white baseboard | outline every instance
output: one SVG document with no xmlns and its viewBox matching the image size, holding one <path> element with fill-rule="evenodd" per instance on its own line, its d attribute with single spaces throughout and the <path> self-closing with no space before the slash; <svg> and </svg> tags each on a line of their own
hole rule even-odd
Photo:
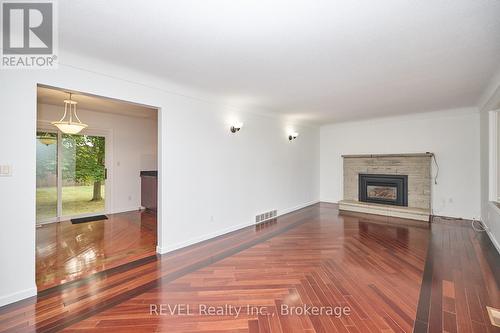
<svg viewBox="0 0 500 333">
<path fill-rule="evenodd" d="M 488 230 L 486 232 L 491 241 L 498 252 L 500 255 L 500 244 L 496 239 L 492 233 Z"/>
<path fill-rule="evenodd" d="M 483 206 L 483 218 L 482 220 L 486 227 L 486 232 L 491 241 L 498 252 L 500 253 L 500 242 L 496 239 L 495 235 L 491 231 L 490 224 L 498 223 L 500 214 L 500 207 L 496 204 L 492 202 L 487 202 L 485 206 Z"/>
<path fill-rule="evenodd" d="M 176 243 L 170 246 L 165 247 L 157 246 L 157 253 L 164 254 L 176 250 L 198 243 L 203 241 L 223 235 L 249 226 L 254 224 L 252 222 L 250 223 L 245 223 L 241 224 L 231 227 L 223 229 L 218 231 L 193 238 L 187 241 Z"/>
<path fill-rule="evenodd" d="M 277 216 L 281 216 L 292 212 L 306 207 L 320 202 L 319 200 L 315 200 L 313 201 L 312 201 L 292 207 L 287 209 L 279 210 Z"/>
<path fill-rule="evenodd" d="M 252 225 L 255 225 L 254 221 L 251 221 L 233 226 L 228 228 L 222 229 L 212 233 L 207 234 L 197 237 L 191 239 L 187 241 L 181 242 L 164 247 L 158 245 L 156 248 L 158 254 L 163 254 L 186 247 L 200 242 L 220 236 Z M 278 211 L 278 217 L 314 204 L 320 202 L 317 200 L 312 201 L 289 208 Z"/>
<path fill-rule="evenodd" d="M 141 206 L 132 206 L 134 207 L 129 207 L 117 209 L 114 209 L 111 214 L 125 213 L 126 212 L 136 211 L 140 210 Z"/>
<path fill-rule="evenodd" d="M 37 295 L 37 288 L 35 287 L 23 290 L 3 296 L 0 297 L 0 307 L 3 306 L 22 300 Z"/>
</svg>

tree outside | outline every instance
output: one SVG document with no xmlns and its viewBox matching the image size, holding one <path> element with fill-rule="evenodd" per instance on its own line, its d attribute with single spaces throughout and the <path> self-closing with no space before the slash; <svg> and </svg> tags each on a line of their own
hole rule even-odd
<svg viewBox="0 0 500 333">
<path fill-rule="evenodd" d="M 92 201 L 98 201 L 103 200 L 102 191 L 102 185 L 105 179 L 105 138 L 97 136 L 75 135 L 70 135 L 64 134 L 62 143 L 63 145 L 63 182 L 73 182 L 77 185 L 89 185 L 93 186 L 93 190 Z"/>
<path fill-rule="evenodd" d="M 69 135 L 63 134 L 61 142 L 62 196 L 62 215 L 67 216 L 104 211 L 104 202 L 105 192 L 104 188 L 105 172 L 105 138 L 97 136 L 75 135 Z M 48 142 L 46 133 L 37 133 L 37 220 L 42 220 L 56 216 L 57 200 L 57 137 L 55 133 L 49 135 L 54 137 L 54 142 Z"/>
</svg>

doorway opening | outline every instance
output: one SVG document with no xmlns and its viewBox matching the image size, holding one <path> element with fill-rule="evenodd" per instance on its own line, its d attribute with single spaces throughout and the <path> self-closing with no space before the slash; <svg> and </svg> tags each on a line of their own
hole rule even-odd
<svg viewBox="0 0 500 333">
<path fill-rule="evenodd" d="M 151 200 L 157 200 L 158 140 L 158 109 L 133 103 L 57 88 L 39 85 L 37 89 L 37 121 L 36 144 L 37 162 L 36 177 L 36 284 L 39 291 L 77 280 L 102 271 L 151 256 L 156 255 L 157 235 L 157 203 Z M 65 133 L 65 128 L 56 127 L 53 123 L 59 121 L 65 113 L 64 102 L 69 96 L 77 107 L 77 118 L 87 126 L 77 133 Z M 144 186 L 144 174 L 148 177 Z"/>
</svg>

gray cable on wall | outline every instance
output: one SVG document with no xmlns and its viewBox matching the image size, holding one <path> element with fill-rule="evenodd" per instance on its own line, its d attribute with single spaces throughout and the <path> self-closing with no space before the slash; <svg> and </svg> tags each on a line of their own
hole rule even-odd
<svg viewBox="0 0 500 333">
<path fill-rule="evenodd" d="M 434 177 L 434 184 L 437 185 L 437 180 L 439 173 L 439 166 L 437 162 L 436 155 L 434 154 L 432 154 L 432 157 L 436 167 L 436 173 Z"/>
</svg>

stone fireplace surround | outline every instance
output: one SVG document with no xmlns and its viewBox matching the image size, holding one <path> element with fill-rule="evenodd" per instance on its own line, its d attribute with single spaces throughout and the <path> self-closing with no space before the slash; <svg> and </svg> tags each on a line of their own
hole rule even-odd
<svg viewBox="0 0 500 333">
<path fill-rule="evenodd" d="M 429 222 L 431 213 L 431 164 L 433 153 L 417 153 L 415 154 L 375 154 L 353 155 L 342 155 L 343 159 L 343 170 L 344 190 L 343 199 L 339 203 L 339 209 L 345 211 L 350 211 L 396 217 L 425 221 Z M 361 202 L 358 199 L 358 182 L 359 174 L 408 175 L 408 205 L 407 207 Z"/>
</svg>

